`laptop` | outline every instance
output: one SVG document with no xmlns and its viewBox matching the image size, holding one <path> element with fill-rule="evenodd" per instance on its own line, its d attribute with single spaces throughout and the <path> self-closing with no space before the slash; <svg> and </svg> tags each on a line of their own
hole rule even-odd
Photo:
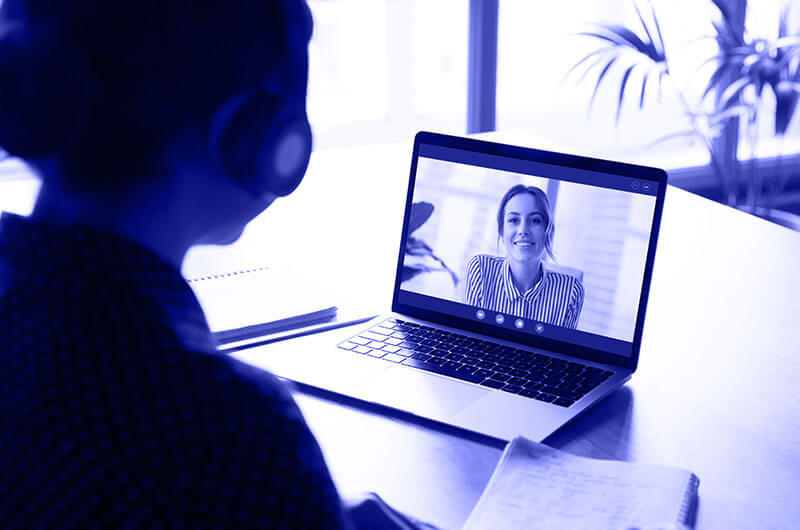
<svg viewBox="0 0 800 530">
<path fill-rule="evenodd" d="M 390 312 L 360 325 L 237 352 L 235 357 L 270 370 L 282 377 L 507 441 L 520 434 L 539 442 L 624 384 L 636 370 L 666 184 L 666 173 L 658 169 L 420 131 L 415 139 Z"/>
</svg>

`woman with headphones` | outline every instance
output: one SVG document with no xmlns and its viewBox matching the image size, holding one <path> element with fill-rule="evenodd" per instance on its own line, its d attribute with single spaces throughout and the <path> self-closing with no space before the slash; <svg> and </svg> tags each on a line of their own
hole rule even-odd
<svg viewBox="0 0 800 530">
<path fill-rule="evenodd" d="M 511 315 L 534 321 L 573 329 L 577 328 L 584 297 L 584 289 L 580 280 L 570 275 L 548 270 L 543 264 L 545 257 L 553 258 L 552 244 L 555 229 L 552 210 L 547 196 L 540 188 L 518 184 L 510 188 L 501 199 L 497 214 L 497 231 L 506 252 L 506 257 L 483 254 L 472 257 L 468 263 L 465 293 L 465 303 L 504 315 Z"/>
<path fill-rule="evenodd" d="M 344 510 L 317 445 L 288 391 L 271 375 L 219 354 L 199 304 L 178 271 L 189 248 L 199 244 L 223 244 L 236 240 L 245 225 L 278 198 L 290 194 L 303 178 L 311 150 L 311 135 L 306 114 L 307 49 L 313 22 L 304 0 L 264 0 L 239 2 L 170 0 L 128 2 L 3 0 L 0 10 L 0 148 L 24 160 L 41 179 L 41 190 L 30 218 L 4 214 L 0 220 L 0 388 L 0 517 L 4 528 L 139 528 L 144 527 L 343 528 L 366 510 L 376 527 L 405 528 L 412 524 L 374 498 Z"/>
</svg>

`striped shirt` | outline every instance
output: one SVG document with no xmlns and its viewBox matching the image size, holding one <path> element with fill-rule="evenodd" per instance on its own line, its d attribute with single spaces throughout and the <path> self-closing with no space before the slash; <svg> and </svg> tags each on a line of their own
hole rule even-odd
<svg viewBox="0 0 800 530">
<path fill-rule="evenodd" d="M 584 289 L 580 280 L 570 275 L 547 270 L 543 266 L 540 281 L 533 287 L 522 294 L 513 283 L 509 264 L 504 257 L 480 254 L 471 258 L 467 266 L 466 292 L 465 300 L 467 304 L 504 314 L 508 314 L 531 320 L 573 329 L 577 326 L 584 299 Z"/>
</svg>

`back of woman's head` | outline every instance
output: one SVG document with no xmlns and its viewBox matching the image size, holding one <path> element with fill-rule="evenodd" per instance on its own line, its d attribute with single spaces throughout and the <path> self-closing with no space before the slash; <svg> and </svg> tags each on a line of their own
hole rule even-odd
<svg viewBox="0 0 800 530">
<path fill-rule="evenodd" d="M 283 70 L 297 51 L 289 43 L 297 33 L 309 31 L 304 0 L 252 0 L 240 2 L 173 0 L 147 0 L 107 2 L 96 0 L 4 0 L 0 9 L 0 146 L 11 154 L 32 161 L 52 159 L 65 186 L 77 188 L 120 187 L 133 179 L 154 175 L 163 170 L 161 156 L 166 143 L 177 133 L 190 126 L 206 126 L 221 104 L 239 92 L 255 88 L 266 78 Z"/>
</svg>

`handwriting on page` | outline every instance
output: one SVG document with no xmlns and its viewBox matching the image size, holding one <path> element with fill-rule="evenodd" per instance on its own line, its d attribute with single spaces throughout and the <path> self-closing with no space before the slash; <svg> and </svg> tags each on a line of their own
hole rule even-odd
<svg viewBox="0 0 800 530">
<path fill-rule="evenodd" d="M 682 500 L 691 474 L 681 469 L 596 460 L 578 457 L 518 437 L 507 450 L 490 483 L 464 528 L 470 530 L 496 528 L 519 529 L 578 529 L 677 528 Z"/>
</svg>

